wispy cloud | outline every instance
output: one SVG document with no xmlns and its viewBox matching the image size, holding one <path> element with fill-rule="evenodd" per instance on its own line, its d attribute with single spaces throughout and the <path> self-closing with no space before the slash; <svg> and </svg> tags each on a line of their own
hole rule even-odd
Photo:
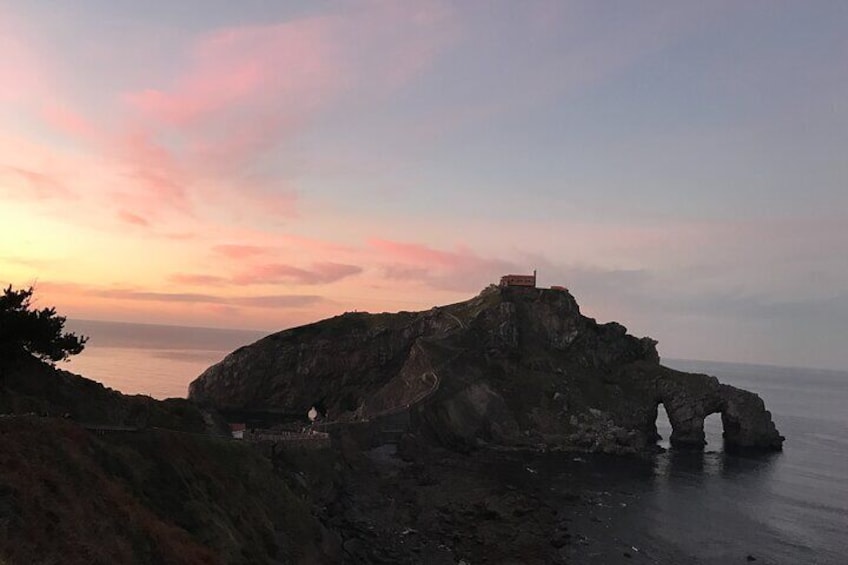
<svg viewBox="0 0 848 565">
<path fill-rule="evenodd" d="M 152 215 L 157 213 L 162 206 L 183 212 L 190 212 L 190 204 L 188 192 L 190 181 L 189 176 L 178 161 L 177 157 L 161 144 L 155 141 L 151 132 L 139 130 L 123 135 L 117 146 L 126 167 L 124 173 L 128 182 L 128 188 L 118 191 L 118 200 L 134 208 L 140 208 Z"/>
<path fill-rule="evenodd" d="M 73 138 L 95 141 L 101 134 L 95 126 L 89 122 L 87 118 L 74 110 L 67 105 L 52 101 L 45 101 L 41 107 L 40 114 L 43 121 L 54 130 L 64 133 Z"/>
<path fill-rule="evenodd" d="M 6 103 L 13 102 L 19 103 L 31 100 L 32 93 L 42 91 L 47 87 L 49 73 L 43 62 L 26 39 L 19 32 L 20 21 L 4 6 L 0 6 L 0 70 L 0 102 Z"/>
<path fill-rule="evenodd" d="M 368 243 L 378 254 L 377 262 L 382 265 L 384 275 L 388 278 L 418 283 L 440 289 L 459 291 L 469 291 L 478 289 L 495 280 L 502 274 L 516 269 L 515 265 L 507 261 L 481 257 L 468 248 L 460 247 L 453 251 L 444 251 L 420 244 L 379 239 L 371 239 Z"/>
<path fill-rule="evenodd" d="M 221 286 L 231 283 L 227 278 L 215 275 L 187 273 L 176 273 L 168 277 L 170 281 L 179 285 L 202 286 Z"/>
<path fill-rule="evenodd" d="M 327 262 L 313 264 L 308 268 L 301 268 L 279 263 L 257 265 L 235 276 L 232 281 L 237 284 L 259 284 L 290 283 L 308 285 L 328 284 L 361 273 L 363 269 L 358 266 Z"/>
<path fill-rule="evenodd" d="M 258 295 L 243 295 L 229 296 L 204 293 L 184 292 L 162 292 L 123 287 L 107 287 L 81 284 L 43 281 L 38 283 L 38 290 L 49 292 L 61 292 L 70 294 L 94 296 L 100 298 L 129 301 L 235 306 L 281 308 L 294 308 L 315 305 L 324 301 L 323 297 L 316 295 L 284 294 Z"/>
<path fill-rule="evenodd" d="M 185 70 L 166 88 L 152 88 L 126 94 L 127 101 L 145 116 L 165 125 L 210 127 L 213 123 L 243 111 L 266 111 L 272 106 L 288 103 L 312 105 L 316 100 L 299 100 L 302 96 L 327 91 L 339 78 L 340 72 L 332 52 L 332 21 L 319 17 L 274 24 L 225 28 L 207 33 L 198 38 L 189 49 Z M 262 131 L 265 126 L 259 125 L 257 131 Z"/>
<path fill-rule="evenodd" d="M 318 285 L 334 283 L 361 273 L 363 269 L 359 266 L 328 262 L 318 262 L 304 268 L 280 263 L 267 263 L 251 265 L 231 277 L 226 277 L 217 275 L 188 273 L 177 273 L 170 276 L 169 280 L 174 283 L 194 286 L 253 285 L 272 285 L 281 284 L 304 285 Z"/>
<path fill-rule="evenodd" d="M 7 196 L 16 198 L 41 200 L 61 198 L 75 198 L 74 192 L 64 184 L 63 180 L 49 173 L 12 166 L 0 167 L 0 180 L 4 177 L 23 181 L 27 189 L 22 193 L 15 189 L 5 188 L 5 183 L 0 183 L 0 187 Z"/>
<path fill-rule="evenodd" d="M 125 210 L 118 210 L 118 218 L 123 222 L 134 225 L 145 227 L 149 226 L 149 222 L 144 218 L 138 215 Z"/>
<path fill-rule="evenodd" d="M 241 259 L 254 257 L 267 254 L 272 250 L 265 246 L 238 244 L 222 244 L 213 247 L 213 251 L 218 254 L 222 255 L 231 259 Z"/>
<path fill-rule="evenodd" d="M 94 120 L 62 92 L 69 85 L 42 80 L 49 65 L 17 34 L 3 34 L 4 60 L 29 62 L 2 67 L 3 98 L 25 101 L 19 89 L 8 86 L 24 84 L 35 115 L 29 119 L 93 150 L 109 161 L 112 177 L 96 184 L 110 186 L 115 207 L 131 210 L 152 225 L 179 216 L 198 216 L 209 208 L 199 204 L 206 201 L 231 215 L 217 214 L 216 222 L 238 222 L 247 217 L 292 218 L 297 215 L 300 197 L 294 176 L 279 166 L 269 168 L 266 158 L 270 152 L 287 146 L 306 133 L 321 113 L 349 103 L 352 92 L 377 100 L 422 73 L 451 40 L 450 11 L 439 2 L 421 3 L 413 10 L 383 2 L 366 2 L 354 9 L 263 24 L 234 25 L 201 32 L 176 47 L 168 74 L 154 68 L 140 70 L 133 82 L 142 86 L 121 92 L 102 91 L 101 96 L 113 105 L 102 110 L 102 119 Z M 39 197 L 48 194 L 46 170 L 27 171 Z M 86 168 L 78 167 L 80 182 L 91 190 Z M 64 186 L 62 177 L 53 186 Z"/>
</svg>

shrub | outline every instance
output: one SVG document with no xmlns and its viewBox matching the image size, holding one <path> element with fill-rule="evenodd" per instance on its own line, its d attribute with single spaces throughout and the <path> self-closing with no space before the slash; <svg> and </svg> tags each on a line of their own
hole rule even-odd
<svg viewBox="0 0 848 565">
<path fill-rule="evenodd" d="M 34 309 L 31 303 L 33 288 L 13 290 L 11 285 L 5 289 L 0 297 L 0 366 L 8 365 L 28 356 L 34 357 L 51 364 L 64 360 L 83 351 L 88 338 L 64 331 L 65 317 L 57 315 L 55 308 Z"/>
</svg>

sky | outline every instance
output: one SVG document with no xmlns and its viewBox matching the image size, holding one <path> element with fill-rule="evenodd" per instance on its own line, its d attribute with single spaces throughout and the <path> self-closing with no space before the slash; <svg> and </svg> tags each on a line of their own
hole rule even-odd
<svg viewBox="0 0 848 565">
<path fill-rule="evenodd" d="M 420 310 L 469 298 L 507 273 L 539 272 L 539 285 L 567 285 L 588 317 L 624 323 L 632 333 L 656 338 L 661 356 L 848 369 L 848 2 L 844 1 L 582 1 L 270 1 L 0 0 L 0 284 L 35 285 L 38 302 L 72 318 L 276 330 L 350 311 Z"/>
</svg>

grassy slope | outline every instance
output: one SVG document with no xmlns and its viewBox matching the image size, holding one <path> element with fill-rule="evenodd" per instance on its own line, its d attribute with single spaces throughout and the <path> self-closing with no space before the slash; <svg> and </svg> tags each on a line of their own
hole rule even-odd
<svg viewBox="0 0 848 565">
<path fill-rule="evenodd" d="M 42 415 L 59 416 L 65 415 L 78 422 L 146 427 L 151 426 L 195 432 L 225 433 L 225 425 L 220 421 L 206 422 L 203 414 L 194 404 L 184 399 L 168 399 L 160 402 L 143 395 L 124 395 L 99 383 L 32 359 L 21 361 L 14 370 L 0 374 L 0 414 L 22 414 L 33 413 Z"/>
<path fill-rule="evenodd" d="M 325 537 L 307 502 L 289 489 L 294 470 L 272 468 L 270 461 L 248 446 L 222 436 L 225 426 L 214 413 L 205 413 L 186 399 L 155 400 L 145 396 L 125 396 L 102 385 L 31 359 L 0 375 L 0 489 L 0 564 L 9 565 L 36 563 L 291 563 L 320 561 L 319 549 Z M 145 431 L 96 435 L 75 422 L 138 426 Z"/>
<path fill-rule="evenodd" d="M 147 432 L 98 437 L 70 422 L 50 418 L 18 417 L 0 419 L 0 559 L 10 563 L 251 563 L 312 561 L 322 535 L 306 504 L 293 495 L 267 461 L 246 446 L 230 441 L 172 432 Z"/>
</svg>

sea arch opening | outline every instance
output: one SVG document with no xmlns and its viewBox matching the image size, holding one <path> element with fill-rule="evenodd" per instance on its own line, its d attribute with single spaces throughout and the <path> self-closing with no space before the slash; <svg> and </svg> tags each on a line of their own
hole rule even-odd
<svg viewBox="0 0 848 565">
<path fill-rule="evenodd" d="M 657 401 L 654 422 L 654 434 L 658 446 L 665 448 L 673 447 L 686 448 L 705 448 L 712 451 L 723 451 L 728 429 L 733 433 L 733 424 L 732 419 L 727 418 L 723 406 L 717 403 L 700 404 L 675 402 L 673 398 L 669 403 L 662 400 Z"/>
<path fill-rule="evenodd" d="M 724 440 L 723 441 L 724 431 L 724 426 L 720 412 L 714 412 L 705 416 L 704 423 L 704 431 L 705 449 L 712 451 L 716 451 L 723 450 Z"/>
<path fill-rule="evenodd" d="M 671 446 L 670 440 L 673 429 L 667 412 L 665 406 L 661 401 L 657 405 L 657 412 L 655 420 L 655 438 L 658 446 L 667 449 Z"/>
</svg>

